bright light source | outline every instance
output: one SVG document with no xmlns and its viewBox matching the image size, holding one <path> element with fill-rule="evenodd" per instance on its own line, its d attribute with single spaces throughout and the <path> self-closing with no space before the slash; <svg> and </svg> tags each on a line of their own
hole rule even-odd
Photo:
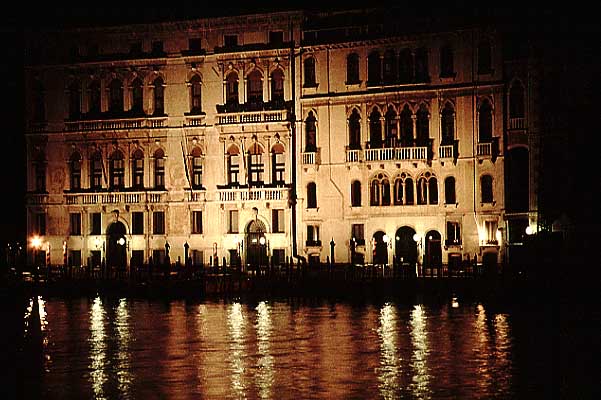
<svg viewBox="0 0 601 400">
<path fill-rule="evenodd" d="M 385 234 L 383 237 L 383 239 L 384 243 L 388 243 L 390 240 L 389 236 Z"/>
<path fill-rule="evenodd" d="M 413 240 L 416 242 L 419 242 L 421 239 L 421 235 L 417 233 L 416 232 L 413 236 Z"/>
<path fill-rule="evenodd" d="M 530 225 L 528 226 L 527 226 L 525 231 L 527 235 L 531 235 L 535 233 L 535 229 L 533 229 Z"/>
<path fill-rule="evenodd" d="M 265 237 L 261 237 L 259 240 L 259 242 L 261 245 L 265 245 L 266 242 Z"/>
<path fill-rule="evenodd" d="M 33 248 L 39 249 L 41 246 L 42 245 L 42 241 L 40 237 L 39 236 L 35 236 L 31 238 L 31 244 Z"/>
<path fill-rule="evenodd" d="M 125 240 L 122 236 L 120 239 L 118 239 L 117 243 L 122 246 L 125 244 Z"/>
</svg>

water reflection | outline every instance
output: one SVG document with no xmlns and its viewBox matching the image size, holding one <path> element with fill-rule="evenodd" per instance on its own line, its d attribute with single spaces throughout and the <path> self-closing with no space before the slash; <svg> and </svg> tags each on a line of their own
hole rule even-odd
<svg viewBox="0 0 601 400">
<path fill-rule="evenodd" d="M 272 398 L 272 387 L 274 379 L 274 359 L 270 352 L 270 342 L 272 327 L 270 312 L 269 306 L 262 300 L 256 308 L 257 316 L 256 329 L 259 357 L 257 361 L 257 383 L 260 399 L 268 399 Z"/>
<path fill-rule="evenodd" d="M 401 361 L 397 350 L 398 346 L 397 340 L 398 326 L 397 309 L 391 304 L 387 303 L 381 308 L 379 321 L 380 325 L 378 331 L 380 339 L 381 362 L 378 372 L 378 376 L 380 392 L 383 398 L 388 399 L 393 399 L 398 397 L 399 381 L 401 369 Z"/>
<path fill-rule="evenodd" d="M 93 391 L 96 399 L 106 399 L 103 388 L 108 379 L 107 376 L 107 356 L 106 351 L 107 349 L 104 323 L 105 311 L 101 299 L 96 296 L 90 311 L 90 335 L 89 339 L 90 349 L 90 361 L 89 368 L 91 371 L 90 375 Z"/>
<path fill-rule="evenodd" d="M 230 307 L 228 314 L 228 322 L 230 342 L 229 353 L 229 359 L 231 371 L 231 380 L 232 388 L 238 398 L 246 398 L 246 391 L 248 387 L 247 383 L 244 378 L 245 368 L 246 368 L 245 361 L 246 356 L 245 351 L 244 337 L 245 317 L 240 303 L 235 302 Z"/>
<path fill-rule="evenodd" d="M 118 345 L 117 362 L 117 377 L 120 396 L 129 397 L 130 390 L 132 383 L 132 376 L 130 372 L 131 365 L 129 345 L 131 340 L 129 318 L 129 313 L 127 301 L 126 299 L 120 299 L 117 309 L 115 322 Z"/>
<path fill-rule="evenodd" d="M 414 395 L 418 398 L 430 398 L 430 391 L 429 384 L 430 378 L 428 370 L 427 359 L 429 354 L 426 326 L 426 313 L 422 305 L 415 305 L 410 316 L 411 336 L 413 348 L 413 353 L 411 363 L 414 373 L 410 387 Z"/>
</svg>

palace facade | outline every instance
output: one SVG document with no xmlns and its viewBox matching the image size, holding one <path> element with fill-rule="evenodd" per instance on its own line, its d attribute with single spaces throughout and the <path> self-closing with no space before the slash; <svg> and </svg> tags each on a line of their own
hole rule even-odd
<svg viewBox="0 0 601 400">
<path fill-rule="evenodd" d="M 32 243 L 29 260 L 56 265 L 107 265 L 125 268 L 166 261 L 199 264 L 241 260 L 243 264 L 280 263 L 290 257 L 322 262 L 390 264 L 394 261 L 435 266 L 475 256 L 489 265 L 500 264 L 518 253 L 525 234 L 536 230 L 539 117 L 537 110 L 536 65 L 514 48 L 509 49 L 503 32 L 492 26 L 410 28 L 401 15 L 380 10 L 315 13 L 292 11 L 121 26 L 78 28 L 28 36 L 26 72 L 27 231 Z"/>
</svg>

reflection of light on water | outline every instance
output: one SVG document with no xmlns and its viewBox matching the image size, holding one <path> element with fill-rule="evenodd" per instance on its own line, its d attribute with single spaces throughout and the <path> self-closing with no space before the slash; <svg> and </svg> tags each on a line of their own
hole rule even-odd
<svg viewBox="0 0 601 400">
<path fill-rule="evenodd" d="M 502 314 L 497 314 L 494 319 L 495 345 L 494 351 L 495 367 L 495 371 L 504 372 L 495 378 L 496 394 L 506 394 L 509 392 L 511 385 L 510 381 L 512 374 L 508 372 L 512 368 L 510 356 L 512 343 L 511 344 L 510 329 L 506 315 Z"/>
<path fill-rule="evenodd" d="M 414 395 L 419 398 L 429 398 L 429 377 L 427 362 L 428 351 L 428 346 L 426 326 L 426 316 L 425 311 L 421 305 L 416 305 L 411 313 L 410 325 L 411 327 L 411 336 L 413 348 L 412 362 L 411 364 L 414 370 L 411 387 Z"/>
<path fill-rule="evenodd" d="M 400 362 L 397 350 L 396 336 L 397 332 L 397 317 L 396 308 L 392 305 L 387 303 L 381 308 L 379 321 L 380 325 L 378 332 L 381 342 L 380 346 L 381 358 L 380 365 L 381 363 L 380 371 L 378 375 L 380 392 L 384 399 L 390 399 L 397 398 L 396 392 L 400 375 Z"/>
<path fill-rule="evenodd" d="M 91 347 L 90 352 L 90 363 L 89 367 L 91 371 L 92 386 L 96 399 L 105 399 L 103 386 L 107 379 L 105 368 L 106 368 L 106 337 L 104 329 L 104 321 L 105 311 L 101 300 L 98 296 L 94 301 L 90 313 L 90 335 L 89 342 Z"/>
<path fill-rule="evenodd" d="M 257 315 L 257 321 L 256 325 L 258 345 L 258 351 L 260 356 L 257 362 L 258 372 L 257 381 L 260 397 L 264 399 L 272 398 L 271 391 L 274 378 L 274 360 L 270 353 L 270 339 L 272 326 L 269 306 L 263 301 L 256 307 Z"/>
<path fill-rule="evenodd" d="M 130 336 L 129 313 L 128 307 L 126 299 L 120 299 L 116 315 L 116 327 L 118 342 L 117 367 L 117 374 L 119 391 L 122 396 L 128 397 L 132 381 L 132 376 L 130 372 L 130 354 L 129 350 Z"/>
<path fill-rule="evenodd" d="M 243 330 L 245 322 L 241 304 L 236 302 L 231 307 L 228 314 L 228 323 L 230 339 L 230 362 L 232 373 L 232 387 L 238 396 L 243 398 L 246 397 L 246 383 L 243 376 L 245 371 L 244 359 L 245 359 Z"/>
<path fill-rule="evenodd" d="M 477 309 L 477 316 L 474 324 L 477 340 L 474 344 L 474 348 L 478 363 L 478 378 L 476 382 L 481 393 L 489 393 L 492 379 L 488 357 L 490 349 L 489 348 L 489 338 L 486 327 L 486 313 L 482 304 L 478 304 Z"/>
<path fill-rule="evenodd" d="M 452 308 L 457 308 L 459 307 L 459 303 L 457 297 L 453 297 L 452 300 Z"/>
</svg>

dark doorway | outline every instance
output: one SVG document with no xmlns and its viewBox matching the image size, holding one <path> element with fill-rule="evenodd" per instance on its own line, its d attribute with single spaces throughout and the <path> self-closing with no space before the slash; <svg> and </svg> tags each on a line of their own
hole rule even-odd
<svg viewBox="0 0 601 400">
<path fill-rule="evenodd" d="M 266 247 L 267 249 L 267 244 L 265 236 L 265 226 L 261 220 L 252 220 L 247 226 L 245 243 L 246 241 L 246 263 L 251 266 L 266 265 L 268 261 Z"/>
<path fill-rule="evenodd" d="M 414 267 L 417 261 L 417 245 L 414 239 L 415 231 L 412 227 L 405 226 L 398 229 L 395 236 L 395 255 L 398 263 L 403 264 L 408 264 L 410 266 Z"/>
<path fill-rule="evenodd" d="M 384 265 L 388 263 L 388 254 L 387 243 L 384 239 L 386 233 L 379 231 L 374 234 L 373 238 L 374 242 L 374 246 L 373 263 L 378 264 Z"/>
<path fill-rule="evenodd" d="M 441 266 L 442 262 L 441 235 L 436 231 L 430 231 L 426 234 L 425 249 L 425 267 L 430 268 L 438 268 Z"/>
<path fill-rule="evenodd" d="M 126 252 L 127 245 L 127 241 L 125 237 L 126 233 L 126 229 L 123 223 L 117 221 L 110 225 L 107 230 L 107 244 L 108 242 L 106 260 L 108 267 L 114 267 L 120 270 L 124 270 L 126 266 L 127 250 Z"/>
</svg>

